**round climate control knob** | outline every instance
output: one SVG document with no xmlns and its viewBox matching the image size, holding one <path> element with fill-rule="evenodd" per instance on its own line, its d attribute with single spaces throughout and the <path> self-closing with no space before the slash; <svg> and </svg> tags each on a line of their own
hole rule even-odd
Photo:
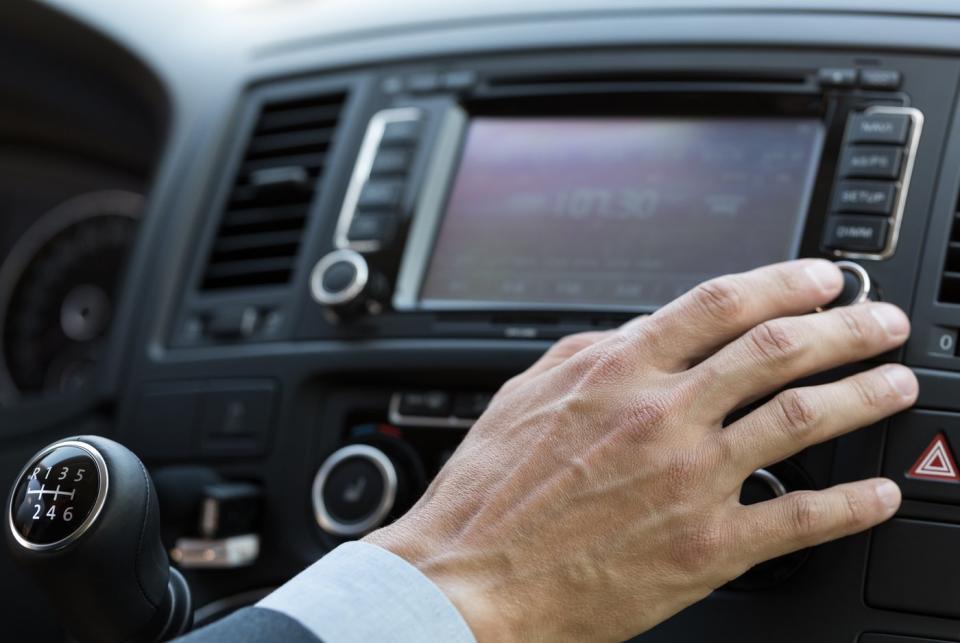
<svg viewBox="0 0 960 643">
<path fill-rule="evenodd" d="M 353 444 L 344 447 L 330 455 L 320 468 L 314 480 L 312 491 L 312 501 L 317 523 L 328 533 L 339 536 L 356 537 L 371 531 L 383 523 L 394 507 L 397 497 L 399 483 L 398 470 L 391 459 L 380 449 L 366 444 Z"/>
<path fill-rule="evenodd" d="M 850 261 L 838 261 L 834 264 L 841 270 L 843 277 L 843 287 L 839 296 L 824 309 L 826 309 L 863 303 L 875 297 L 870 276 L 864 268 L 858 264 Z"/>
<path fill-rule="evenodd" d="M 362 255 L 350 249 L 339 249 L 325 255 L 313 268 L 310 279 L 310 289 L 313 299 L 319 303 L 333 307 L 344 307 L 358 300 L 368 286 L 370 274 L 367 262 Z"/>
</svg>

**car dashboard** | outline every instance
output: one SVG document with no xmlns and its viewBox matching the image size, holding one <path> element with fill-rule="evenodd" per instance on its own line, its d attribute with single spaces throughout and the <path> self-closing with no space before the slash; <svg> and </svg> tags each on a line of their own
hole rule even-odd
<svg viewBox="0 0 960 643">
<path fill-rule="evenodd" d="M 11 109 L 0 129 L 0 192 L 9 215 L 0 222 L 0 303 L 3 356 L 0 380 L 0 480 L 10 483 L 25 458 L 45 442 L 85 432 L 111 436 L 142 458 L 157 482 L 165 547 L 190 583 L 202 624 L 255 601 L 334 547 L 400 516 L 416 501 L 502 383 L 531 364 L 557 338 L 575 332 L 609 329 L 651 312 L 705 278 L 799 256 L 842 261 L 860 297 L 893 302 L 909 313 L 914 331 L 905 347 L 879 358 L 912 366 L 922 385 L 915 409 L 757 472 L 744 486 L 745 497 L 758 499 L 879 475 L 894 478 L 906 498 L 896 518 L 867 533 L 766 562 L 636 640 L 903 643 L 960 639 L 960 487 L 954 449 L 960 449 L 960 140 L 953 137 L 960 125 L 960 12 L 946 2 L 696 2 L 507 3 L 173 2 L 154 12 L 135 3 L 54 1 L 30 16 L 36 38 L 20 48 L 58 54 L 0 82 L 0 91 L 23 98 L 30 79 L 37 105 Z M 0 555 L 5 630 L 46 640 L 61 636 L 29 582 Z"/>
</svg>

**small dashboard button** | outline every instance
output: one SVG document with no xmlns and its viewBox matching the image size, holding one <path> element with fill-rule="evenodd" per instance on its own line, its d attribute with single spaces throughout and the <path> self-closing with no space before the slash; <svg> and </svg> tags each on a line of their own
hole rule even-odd
<svg viewBox="0 0 960 643">
<path fill-rule="evenodd" d="M 880 252 L 885 248 L 889 229 L 889 221 L 884 218 L 853 215 L 855 216 L 834 216 L 829 218 L 824 243 L 829 249 L 864 252 Z"/>
<path fill-rule="evenodd" d="M 890 215 L 893 209 L 896 186 L 892 183 L 864 181 L 841 181 L 834 192 L 833 207 L 834 211 L 843 212 L 885 215 Z"/>
<path fill-rule="evenodd" d="M 902 78 L 900 71 L 892 69 L 865 69 L 860 72 L 860 83 L 862 87 L 872 89 L 894 90 L 899 88 Z"/>
<path fill-rule="evenodd" d="M 490 402 L 493 396 L 489 393 L 461 393 L 454 396 L 453 409 L 453 415 L 458 418 L 469 419 L 475 420 L 483 414 Z"/>
<path fill-rule="evenodd" d="M 385 176 L 403 175 L 407 173 L 410 164 L 411 154 L 409 150 L 400 148 L 388 148 L 379 150 L 374 158 L 371 169 L 371 175 L 376 177 Z"/>
<path fill-rule="evenodd" d="M 388 246 L 393 240 L 396 232 L 397 224 L 396 217 L 391 214 L 374 212 L 370 213 L 358 212 L 352 220 L 348 233 L 348 237 L 351 242 L 358 241 L 376 241 L 379 247 Z"/>
<path fill-rule="evenodd" d="M 840 173 L 842 177 L 856 178 L 896 179 L 900 174 L 903 156 L 903 150 L 895 147 L 881 146 L 858 146 L 845 149 L 840 162 Z"/>
<path fill-rule="evenodd" d="M 856 85 L 858 77 L 858 73 L 856 69 L 852 68 L 824 68 L 819 70 L 818 75 L 818 79 L 822 85 L 838 87 L 851 87 Z"/>
<path fill-rule="evenodd" d="M 420 131 L 420 124 L 419 120 L 399 120 L 386 123 L 380 143 L 387 145 L 411 145 L 417 142 Z"/>
<path fill-rule="evenodd" d="M 377 181 L 371 180 L 366 183 L 362 189 L 358 201 L 358 208 L 386 210 L 399 208 L 403 189 L 403 183 L 395 181 Z"/>
<path fill-rule="evenodd" d="M 451 398 L 448 392 L 440 391 L 409 391 L 401 394 L 398 411 L 401 415 L 421 417 L 448 417 L 451 412 Z"/>
<path fill-rule="evenodd" d="M 847 143 L 873 143 L 902 145 L 906 143 L 910 127 L 910 117 L 906 114 L 876 113 L 872 114 L 857 114 L 851 117 L 848 124 Z"/>
</svg>

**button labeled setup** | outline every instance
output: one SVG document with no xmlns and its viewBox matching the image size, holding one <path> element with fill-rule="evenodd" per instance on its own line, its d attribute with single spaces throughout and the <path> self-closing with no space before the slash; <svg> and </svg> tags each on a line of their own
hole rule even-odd
<svg viewBox="0 0 960 643">
<path fill-rule="evenodd" d="M 896 89 L 900 86 L 902 76 L 898 70 L 890 69 L 865 69 L 860 72 L 860 83 L 862 87 L 873 89 L 885 89 L 889 90 Z"/>
<path fill-rule="evenodd" d="M 899 176 L 904 152 L 900 148 L 877 146 L 862 146 L 858 147 L 847 148 L 843 153 L 840 164 L 840 173 L 842 177 L 861 178 L 895 179 Z"/>
<path fill-rule="evenodd" d="M 910 117 L 906 114 L 874 113 L 876 114 L 858 114 L 851 117 L 848 124 L 847 143 L 877 143 L 902 145 L 906 143 L 910 127 Z"/>
<path fill-rule="evenodd" d="M 884 215 L 888 215 L 892 212 L 896 187 L 892 184 L 879 182 L 857 181 L 841 181 L 834 194 L 833 207 L 834 211 Z"/>
<path fill-rule="evenodd" d="M 401 393 L 398 411 L 405 416 L 430 417 L 445 417 L 451 414 L 451 395 L 444 391 L 416 391 Z"/>
<path fill-rule="evenodd" d="M 956 463 L 945 435 L 939 432 L 906 474 L 910 478 L 953 483 L 960 482 Z"/>
<path fill-rule="evenodd" d="M 889 227 L 889 220 L 882 218 L 853 215 L 855 216 L 833 216 L 828 219 L 828 224 L 823 244 L 830 249 L 866 252 L 880 252 L 886 245 Z"/>
</svg>

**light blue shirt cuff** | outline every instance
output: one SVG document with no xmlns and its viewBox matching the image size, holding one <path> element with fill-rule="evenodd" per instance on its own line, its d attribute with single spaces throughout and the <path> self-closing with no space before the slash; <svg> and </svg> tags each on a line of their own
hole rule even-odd
<svg viewBox="0 0 960 643">
<path fill-rule="evenodd" d="M 364 643 L 377 640 L 388 640 L 398 642 L 444 641 L 451 643 L 476 643 L 473 634 L 456 608 L 432 581 L 405 560 L 382 548 L 363 542 L 348 542 L 338 547 L 259 602 L 257 606 L 278 611 L 300 622 L 314 633 L 325 643 Z"/>
</svg>

